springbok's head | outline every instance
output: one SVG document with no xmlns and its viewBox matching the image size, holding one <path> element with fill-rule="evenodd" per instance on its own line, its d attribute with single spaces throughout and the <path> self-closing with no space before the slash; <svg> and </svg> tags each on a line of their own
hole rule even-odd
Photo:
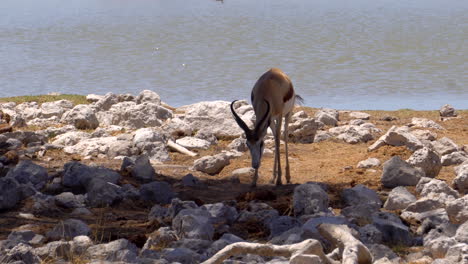
<svg viewBox="0 0 468 264">
<path fill-rule="evenodd" d="M 233 114 L 236 121 L 240 127 L 245 133 L 246 137 L 246 142 L 251 154 L 252 162 L 252 167 L 257 170 L 260 166 L 262 156 L 264 148 L 264 137 L 266 134 L 270 121 L 269 117 L 270 115 L 270 107 L 269 103 L 265 99 L 266 107 L 266 111 L 263 117 L 256 123 L 255 127 L 252 131 L 241 118 L 237 114 L 234 109 L 234 104 L 236 101 L 231 102 L 231 110 Z"/>
</svg>

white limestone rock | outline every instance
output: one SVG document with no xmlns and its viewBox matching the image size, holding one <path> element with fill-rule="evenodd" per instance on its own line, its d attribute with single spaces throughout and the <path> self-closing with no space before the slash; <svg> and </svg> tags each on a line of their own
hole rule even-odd
<svg viewBox="0 0 468 264">
<path fill-rule="evenodd" d="M 429 148 L 425 147 L 418 150 L 413 153 L 411 157 L 406 161 L 415 167 L 421 168 L 425 173 L 425 177 L 435 178 L 439 173 L 442 167 L 441 159 L 436 153 Z"/>
<path fill-rule="evenodd" d="M 361 161 L 357 164 L 357 168 L 369 168 L 376 167 L 380 166 L 381 163 L 379 159 L 375 158 L 368 158 L 368 159 Z"/>
<path fill-rule="evenodd" d="M 405 146 L 412 151 L 416 151 L 424 146 L 423 144 L 417 137 L 410 133 L 408 127 L 402 127 L 392 126 L 389 130 L 368 148 L 369 151 L 373 151 L 379 148 L 384 145 L 399 146 Z"/>
<path fill-rule="evenodd" d="M 401 186 L 395 188 L 390 192 L 386 202 L 385 201 L 384 208 L 387 210 L 402 210 L 406 208 L 412 203 L 416 201 L 416 197 L 408 191 L 405 187 Z"/>
</svg>

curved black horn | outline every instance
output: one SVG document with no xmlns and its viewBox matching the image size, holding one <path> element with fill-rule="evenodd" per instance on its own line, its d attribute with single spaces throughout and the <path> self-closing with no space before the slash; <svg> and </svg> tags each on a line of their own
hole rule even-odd
<svg viewBox="0 0 468 264">
<path fill-rule="evenodd" d="M 266 99 L 265 102 L 267 105 L 266 113 L 265 114 L 262 118 L 260 122 L 258 122 L 255 128 L 256 133 L 258 131 L 259 131 L 264 128 L 267 123 L 268 123 L 270 114 L 270 105 L 268 101 Z"/>
<path fill-rule="evenodd" d="M 242 129 L 243 129 L 246 134 L 247 138 L 248 137 L 252 134 L 252 131 L 250 129 L 242 119 L 238 116 L 233 107 L 235 102 L 237 102 L 237 100 L 236 100 L 232 102 L 230 107 L 231 109 L 231 111 L 234 116 L 235 120 L 241 128 Z"/>
</svg>

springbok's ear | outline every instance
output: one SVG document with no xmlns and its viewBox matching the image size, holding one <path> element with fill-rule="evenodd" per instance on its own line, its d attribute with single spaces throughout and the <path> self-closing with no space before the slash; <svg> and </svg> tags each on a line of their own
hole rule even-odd
<svg viewBox="0 0 468 264">
<path fill-rule="evenodd" d="M 238 101 L 236 100 L 231 103 L 230 108 L 235 120 L 242 130 L 245 132 L 246 136 L 247 139 L 251 137 L 252 133 L 252 131 L 246 124 L 237 114 L 234 109 L 234 103 Z"/>
</svg>

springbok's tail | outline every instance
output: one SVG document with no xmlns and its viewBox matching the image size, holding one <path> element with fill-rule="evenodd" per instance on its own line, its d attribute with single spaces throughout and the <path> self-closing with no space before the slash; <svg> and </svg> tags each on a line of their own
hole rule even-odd
<svg viewBox="0 0 468 264">
<path fill-rule="evenodd" d="M 295 103 L 298 105 L 302 105 L 304 104 L 304 100 L 301 96 L 296 94 L 295 97 Z"/>
</svg>

